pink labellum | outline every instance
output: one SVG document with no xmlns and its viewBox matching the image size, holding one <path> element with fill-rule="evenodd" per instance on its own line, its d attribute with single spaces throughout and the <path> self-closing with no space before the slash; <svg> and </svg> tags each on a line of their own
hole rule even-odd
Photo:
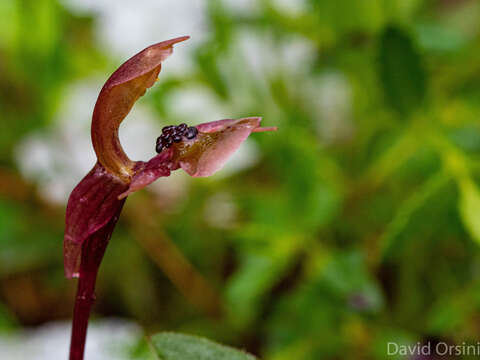
<svg viewBox="0 0 480 360">
<path fill-rule="evenodd" d="M 170 171 L 176 170 L 180 167 L 193 177 L 202 177 L 209 176 L 221 168 L 231 155 L 239 148 L 241 144 L 252 132 L 277 130 L 273 128 L 259 128 L 261 118 L 256 117 L 237 119 L 228 119 L 204 123 L 197 126 L 199 133 L 195 139 L 184 141 L 165 150 L 147 162 L 136 162 L 133 178 L 127 191 L 120 195 L 119 199 L 124 198 L 130 194 L 148 185 L 160 177 L 170 175 Z"/>
<path fill-rule="evenodd" d="M 247 118 L 221 120 L 198 125 L 199 134 L 192 144 L 186 144 L 192 149 L 184 155 L 179 154 L 179 163 L 180 167 L 193 177 L 204 177 L 209 176 L 218 171 L 240 146 L 252 132 L 261 131 L 270 131 L 277 128 L 260 128 L 261 117 L 249 117 Z"/>
</svg>

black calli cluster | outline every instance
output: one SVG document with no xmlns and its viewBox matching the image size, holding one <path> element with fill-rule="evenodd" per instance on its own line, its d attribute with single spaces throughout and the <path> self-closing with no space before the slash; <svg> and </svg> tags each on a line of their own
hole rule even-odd
<svg viewBox="0 0 480 360">
<path fill-rule="evenodd" d="M 197 136 L 198 132 L 197 128 L 193 126 L 189 127 L 184 123 L 177 126 L 173 125 L 166 126 L 162 128 L 162 134 L 157 138 L 156 145 L 156 152 L 159 153 L 165 148 L 169 148 L 173 143 L 181 142 L 184 138 L 189 139 L 193 139 Z"/>
</svg>

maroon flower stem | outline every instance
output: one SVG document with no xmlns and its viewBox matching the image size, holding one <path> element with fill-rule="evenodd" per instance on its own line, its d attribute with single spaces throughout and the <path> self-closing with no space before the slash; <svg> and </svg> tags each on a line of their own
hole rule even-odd
<svg viewBox="0 0 480 360">
<path fill-rule="evenodd" d="M 83 359 L 86 336 L 87 329 L 90 311 L 95 299 L 94 291 L 97 271 L 91 272 L 82 272 L 78 284 L 77 294 L 75 302 L 71 336 L 70 355 L 70 360 L 81 360 Z"/>
<path fill-rule="evenodd" d="M 98 270 L 105 251 L 123 205 L 121 205 L 117 213 L 105 227 L 86 239 L 82 247 L 82 252 L 77 292 L 75 302 L 72 326 L 70 350 L 70 360 L 83 360 L 89 316 L 91 308 L 95 301 L 95 286 Z"/>
</svg>

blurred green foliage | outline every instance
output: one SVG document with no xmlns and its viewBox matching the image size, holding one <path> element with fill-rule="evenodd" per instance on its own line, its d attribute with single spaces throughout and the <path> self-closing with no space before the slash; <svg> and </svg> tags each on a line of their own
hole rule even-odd
<svg viewBox="0 0 480 360">
<path fill-rule="evenodd" d="M 161 333 L 152 337 L 151 342 L 156 354 L 160 360 L 175 360 L 179 359 L 190 360 L 255 360 L 254 357 L 244 352 L 220 345 L 203 338 L 193 336 L 171 333 Z"/>
<path fill-rule="evenodd" d="M 480 291 L 479 271 L 480 261 L 480 3 L 474 0 L 373 0 L 299 1 L 295 12 L 268 0 L 256 1 L 256 10 L 236 12 L 220 0 L 211 0 L 207 8 L 210 31 L 190 54 L 195 66 L 184 73 L 161 74 L 160 80 L 142 100 L 165 123 L 193 122 L 172 105 L 174 95 L 194 87 L 226 108 L 230 117 L 261 115 L 266 125 L 278 125 L 278 133 L 253 136 L 262 158 L 256 165 L 229 176 L 191 180 L 187 197 L 172 203 L 152 202 L 154 194 L 140 193 L 132 197 L 107 252 L 99 280 L 97 316 L 128 316 L 139 322 L 149 333 L 161 329 L 189 332 L 241 347 L 267 360 L 360 359 L 387 359 L 387 342 L 407 343 L 435 339 L 452 343 L 475 342 L 479 339 Z M 74 285 L 62 278 L 63 208 L 44 203 L 20 175 L 13 155 L 20 140 L 35 130 L 50 131 L 59 125 L 53 121 L 69 84 L 99 73 L 104 79 L 120 62 L 101 48 L 94 32 L 97 16 L 76 15 L 55 0 L 23 1 L 0 1 L 0 139 L 0 330 L 70 317 Z M 219 315 L 211 317 L 172 284 L 142 243 L 142 230 L 158 238 L 159 252 L 166 251 L 160 239 L 167 237 L 220 295 Z M 227 226 L 215 226 L 204 218 L 207 205 L 217 194 L 227 194 L 236 211 L 235 221 Z M 146 213 L 156 226 L 149 227 L 134 215 Z M 309 49 L 303 57 L 298 47 L 287 47 L 294 41 Z M 265 62 L 259 72 L 254 63 Z"/>
</svg>

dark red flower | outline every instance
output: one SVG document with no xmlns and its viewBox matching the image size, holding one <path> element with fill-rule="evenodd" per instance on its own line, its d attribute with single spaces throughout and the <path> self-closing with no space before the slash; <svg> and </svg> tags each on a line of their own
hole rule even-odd
<svg viewBox="0 0 480 360">
<path fill-rule="evenodd" d="M 181 168 L 190 175 L 196 177 L 209 176 L 222 167 L 226 161 L 252 132 L 269 131 L 276 128 L 260 128 L 261 119 L 257 117 L 221 120 L 199 125 L 185 136 L 176 135 L 175 140 L 166 138 L 166 146 L 160 148 L 161 152 L 147 162 L 130 160 L 121 147 L 118 136 L 118 128 L 135 103 L 155 82 L 161 69 L 161 63 L 173 52 L 173 45 L 190 38 L 186 36 L 166 41 L 150 46 L 128 60 L 113 73 L 103 87 L 97 100 L 93 114 L 91 131 L 92 141 L 97 157 L 97 162 L 93 168 L 73 190 L 68 201 L 66 213 L 66 225 L 64 239 L 64 257 L 65 273 L 67 277 L 79 277 L 77 299 L 75 307 L 70 359 L 82 359 L 87 321 L 93 299 L 93 291 L 97 272 L 105 250 L 127 196 L 151 183 L 161 176 L 169 176 L 171 171 Z"/>
</svg>

